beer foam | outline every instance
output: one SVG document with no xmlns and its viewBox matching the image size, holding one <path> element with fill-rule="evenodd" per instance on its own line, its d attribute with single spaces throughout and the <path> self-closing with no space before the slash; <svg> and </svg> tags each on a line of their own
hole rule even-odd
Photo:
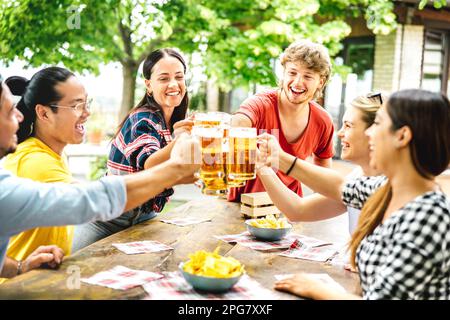
<svg viewBox="0 0 450 320">
<path fill-rule="evenodd" d="M 244 127 L 246 128 L 236 127 L 231 127 L 230 130 L 229 137 L 238 138 L 256 138 L 257 134 L 256 128 L 250 128 Z"/>
<path fill-rule="evenodd" d="M 194 121 L 221 121 L 221 117 L 219 114 L 209 113 L 197 113 L 196 115 L 195 113 Z"/>
<path fill-rule="evenodd" d="M 222 138 L 223 136 L 223 130 L 217 127 L 201 127 L 194 126 L 192 131 L 193 135 L 200 137 L 211 138 Z"/>
</svg>

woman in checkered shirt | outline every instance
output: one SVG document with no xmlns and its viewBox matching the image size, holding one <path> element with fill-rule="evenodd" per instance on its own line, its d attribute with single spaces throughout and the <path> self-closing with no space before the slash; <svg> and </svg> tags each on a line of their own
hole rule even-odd
<svg viewBox="0 0 450 320">
<path fill-rule="evenodd" d="M 386 106 L 381 107 L 374 123 L 366 132 L 369 137 L 371 157 L 370 164 L 385 174 L 385 177 L 362 177 L 346 183 L 343 187 L 343 203 L 362 209 L 357 228 L 352 237 L 350 244 L 353 265 L 358 267 L 363 299 L 450 299 L 450 198 L 443 193 L 434 178 L 446 169 L 450 161 L 450 103 L 444 95 L 421 90 L 404 90 L 393 94 L 388 101 Z M 299 274 L 294 277 L 275 283 L 276 289 L 315 299 L 353 299 L 361 297 L 348 293 L 342 293 L 322 282 L 314 280 L 306 274 Z"/>
<path fill-rule="evenodd" d="M 143 72 L 146 89 L 145 95 L 135 108 L 133 108 L 120 125 L 118 131 L 113 139 L 107 164 L 108 170 L 108 175 L 125 175 L 151 168 L 169 159 L 172 148 L 178 136 L 184 132 L 190 132 L 193 125 L 193 120 L 185 119 L 189 101 L 185 82 L 186 64 L 180 53 L 170 48 L 156 50 L 149 54 L 143 65 Z M 154 218 L 164 207 L 169 198 L 173 193 L 173 189 L 169 188 L 144 204 L 111 221 L 105 222 L 95 222 L 75 228 L 73 252 L 101 239 L 134 225 Z"/>
</svg>

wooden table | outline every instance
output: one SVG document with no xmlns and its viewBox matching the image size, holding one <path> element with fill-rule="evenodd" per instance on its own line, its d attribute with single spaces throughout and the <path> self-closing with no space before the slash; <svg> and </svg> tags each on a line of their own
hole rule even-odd
<svg viewBox="0 0 450 320">
<path fill-rule="evenodd" d="M 238 245 L 228 244 L 215 238 L 214 235 L 236 234 L 246 230 L 244 222 L 239 213 L 239 205 L 215 198 L 205 200 L 191 201 L 163 215 L 164 219 L 184 216 L 209 217 L 213 221 L 184 227 L 159 222 L 161 216 L 150 221 L 130 228 L 93 244 L 66 258 L 59 270 L 35 270 L 14 278 L 0 286 L 0 299 L 140 299 L 146 295 L 145 291 L 140 287 L 125 291 L 115 290 L 81 283 L 77 290 L 78 273 L 83 278 L 119 265 L 135 269 L 154 271 L 176 271 L 180 261 L 186 261 L 189 254 L 201 249 L 212 252 L 220 243 L 222 255 L 232 256 L 245 265 L 247 273 L 266 287 L 272 289 L 275 274 L 294 273 L 301 271 L 316 273 L 327 273 L 347 290 L 354 292 L 358 287 L 358 276 L 345 270 L 320 263 L 278 256 L 279 251 L 269 253 L 257 251 Z M 156 240 L 172 246 L 174 250 L 147 254 L 127 255 L 112 247 L 111 243 L 137 241 L 140 240 Z M 340 240 L 335 232 L 328 232 L 327 229 L 334 230 L 327 220 L 322 222 L 294 224 L 295 232 L 329 241 Z M 298 297 L 273 290 L 282 299 L 295 299 Z M 340 234 L 346 235 L 346 229 L 340 230 Z"/>
</svg>

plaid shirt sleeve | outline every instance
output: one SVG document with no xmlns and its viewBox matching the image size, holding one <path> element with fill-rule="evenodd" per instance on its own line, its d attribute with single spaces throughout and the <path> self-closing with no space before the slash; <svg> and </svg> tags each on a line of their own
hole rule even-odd
<svg viewBox="0 0 450 320">
<path fill-rule="evenodd" d="M 137 118 L 136 121 L 131 128 L 129 142 L 126 146 L 125 153 L 131 166 L 135 168 L 139 171 L 144 169 L 145 162 L 150 155 L 162 148 L 161 137 L 157 130 L 156 126 L 158 125 L 154 117 L 148 117 L 149 113 L 144 113 L 147 117 L 142 116 L 142 114 L 137 114 Z"/>
<path fill-rule="evenodd" d="M 386 177 L 382 176 L 371 177 L 364 176 L 354 179 L 348 180 L 345 185 L 343 190 L 342 199 L 343 203 L 348 206 L 358 209 L 362 209 L 363 205 L 372 194 L 381 186 L 387 181 Z"/>
<path fill-rule="evenodd" d="M 450 211 L 443 195 L 439 196 L 435 195 L 425 195 L 420 201 L 411 202 L 403 208 L 398 225 L 389 240 L 389 245 L 382 254 L 386 257 L 385 261 L 373 275 L 367 290 L 364 294 L 364 299 L 429 299 L 437 296 L 448 297 L 448 287 L 442 283 L 443 279 L 436 274 L 448 274 L 448 263 L 449 255 L 448 251 L 450 226 Z M 376 262 L 378 256 L 376 254 L 371 257 L 372 263 Z"/>
</svg>

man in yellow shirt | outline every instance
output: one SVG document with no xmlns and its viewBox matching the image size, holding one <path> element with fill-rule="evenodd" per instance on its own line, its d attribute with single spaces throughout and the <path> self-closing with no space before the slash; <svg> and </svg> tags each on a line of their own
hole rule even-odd
<svg viewBox="0 0 450 320">
<path fill-rule="evenodd" d="M 64 155 L 60 156 L 51 149 L 39 139 L 32 137 L 19 144 L 15 153 L 9 155 L 6 159 L 3 167 L 17 176 L 28 178 L 37 181 L 49 183 L 60 182 L 69 183 L 73 182 L 72 176 L 70 172 Z M 57 227 L 44 227 L 27 230 L 11 238 L 7 252 L 8 256 L 17 260 L 23 260 L 41 245 L 48 245 L 53 244 L 58 246 L 64 251 L 66 255 L 70 255 L 73 237 L 74 226 L 59 226 Z"/>
<path fill-rule="evenodd" d="M 5 82 L 11 90 L 14 95 L 23 96 L 16 107 L 23 113 L 24 120 L 20 125 L 17 134 L 19 144 L 15 153 L 9 155 L 4 162 L 3 167 L 19 177 L 26 178 L 41 182 L 50 183 L 60 182 L 65 183 L 74 183 L 73 179 L 68 167 L 67 160 L 64 153 L 64 149 L 67 144 L 82 144 L 85 134 L 85 129 L 84 125 L 90 115 L 90 103 L 85 88 L 71 72 L 63 68 L 51 67 L 42 70 L 35 74 L 30 81 L 21 77 L 9 77 Z M 48 226 L 28 230 L 11 238 L 7 250 L 7 256 L 18 261 L 23 260 L 41 246 L 55 245 L 61 248 L 65 254 L 70 256 L 74 232 L 74 226 Z M 4 282 L 0 278 L 0 283 Z"/>
</svg>

